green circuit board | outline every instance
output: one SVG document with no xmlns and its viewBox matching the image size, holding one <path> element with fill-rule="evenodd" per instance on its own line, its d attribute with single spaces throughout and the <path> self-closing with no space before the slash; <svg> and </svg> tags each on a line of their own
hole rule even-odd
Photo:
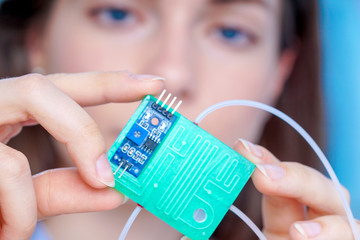
<svg viewBox="0 0 360 240">
<path fill-rule="evenodd" d="M 108 152 L 108 157 L 114 173 L 116 182 L 115 188 L 186 236 L 194 240 L 205 240 L 209 238 L 219 224 L 254 171 L 256 166 L 242 156 L 170 107 L 152 96 L 147 95 L 143 100 Z"/>
</svg>

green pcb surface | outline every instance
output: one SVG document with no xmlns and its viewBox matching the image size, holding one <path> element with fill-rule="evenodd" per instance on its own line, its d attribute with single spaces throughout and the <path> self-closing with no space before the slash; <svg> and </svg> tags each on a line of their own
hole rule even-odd
<svg viewBox="0 0 360 240">
<path fill-rule="evenodd" d="M 194 240 L 204 240 L 209 238 L 219 224 L 254 171 L 255 165 L 226 145 L 187 119 L 177 112 L 173 113 L 173 118 L 163 119 L 167 124 L 168 128 L 165 133 L 160 134 L 156 143 L 150 146 L 151 150 L 141 147 L 142 143 L 138 143 L 140 151 L 150 158 L 140 164 L 132 158 L 129 164 L 129 169 L 119 170 L 121 161 L 129 161 L 122 157 L 118 164 L 114 159 L 118 159 L 117 154 L 123 148 L 125 140 L 133 144 L 129 139 L 129 133 L 138 123 L 146 129 L 141 129 L 141 133 L 148 131 L 143 121 L 139 123 L 146 114 L 157 99 L 151 96 L 146 96 L 109 151 L 108 155 L 116 180 L 116 189 L 173 227 L 186 236 Z M 164 109 L 168 108 L 165 104 Z M 135 168 L 136 173 L 132 172 Z"/>
</svg>

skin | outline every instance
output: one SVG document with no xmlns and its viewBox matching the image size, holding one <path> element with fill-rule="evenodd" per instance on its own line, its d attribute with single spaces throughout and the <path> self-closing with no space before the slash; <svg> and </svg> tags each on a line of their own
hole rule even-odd
<svg viewBox="0 0 360 240">
<path fill-rule="evenodd" d="M 0 185 L 1 226 L 0 239 L 26 239 L 31 235 L 37 220 L 58 214 L 114 208 L 123 202 L 123 196 L 106 187 L 106 184 L 114 180 L 108 165 L 103 165 L 101 156 L 105 151 L 105 142 L 95 122 L 84 110 L 79 104 L 86 105 L 99 104 L 109 102 L 120 102 L 133 101 L 139 99 L 149 91 L 155 94 L 164 87 L 161 79 L 152 81 L 153 77 L 147 77 L 147 80 L 139 80 L 133 75 L 123 72 L 106 73 L 91 73 L 72 75 L 66 75 L 62 74 L 45 76 L 34 74 L 0 81 L 0 88 L 2 92 L 0 107 L 2 111 L 0 119 L 0 154 L 1 158 L 0 173 L 4 179 Z M 79 170 L 72 168 L 68 168 L 47 171 L 32 177 L 27 159 L 23 154 L 5 145 L 9 139 L 17 134 L 23 126 L 31 125 L 39 123 L 60 142 L 64 144 L 72 157 Z M 84 92 L 80 85 L 87 84 L 87 88 Z M 74 132 L 72 127 L 76 127 L 78 131 Z M 123 84 L 127 84 L 127 88 L 123 89 Z M 93 201 L 88 201 L 90 195 Z M 90 150 L 87 146 L 93 146 Z M 130 89 L 134 91 L 125 91 Z"/>
<path fill-rule="evenodd" d="M 32 66 L 43 66 L 47 72 L 73 72 L 128 70 L 137 73 L 153 74 L 167 78 L 166 89 L 183 101 L 181 112 L 190 119 L 194 119 L 201 110 L 219 101 L 241 97 L 260 101 L 271 104 L 281 91 L 282 82 L 290 63 L 284 59 L 280 64 L 278 60 L 278 17 L 279 5 L 277 1 L 269 1 L 269 8 L 257 3 L 247 4 L 211 4 L 207 1 L 156 1 L 152 4 L 147 1 L 97 1 L 79 1 L 59 0 L 56 5 L 46 30 L 44 42 L 39 44 L 37 49 L 31 46 L 33 55 Z M 255 141 L 258 137 L 265 118 L 261 112 L 244 110 L 240 108 L 235 110 L 242 118 L 223 117 L 223 126 L 212 127 L 221 114 L 215 113 L 214 117 L 204 122 L 203 127 L 230 145 L 240 136 Z M 92 108 L 88 111 L 97 121 L 106 139 L 114 140 L 138 104 Z M 104 8 L 109 7 L 126 8 L 134 15 L 119 23 L 109 20 Z M 230 41 L 220 37 L 218 25 L 242 29 L 237 38 Z M 121 122 L 114 123 L 108 116 L 117 117 Z M 231 116 L 234 110 L 225 112 L 225 116 Z M 120 109 L 116 116 L 114 109 Z M 225 60 L 228 64 L 219 64 Z M 245 123 L 256 121 L 250 125 Z M 236 126 L 236 132 L 231 126 Z"/>
<path fill-rule="evenodd" d="M 249 99 L 271 104 L 276 100 L 291 69 L 295 54 L 291 49 L 279 54 L 278 48 L 280 0 L 258 1 L 235 1 L 228 3 L 199 0 L 150 1 L 102 0 L 57 0 L 43 31 L 38 31 L 35 26 L 28 31 L 27 46 L 31 68 L 42 67 L 48 73 L 70 73 L 104 71 L 100 73 L 46 75 L 30 75 L 0 82 L 1 96 L 0 135 L 3 143 L 0 147 L 0 153 L 3 157 L 0 175 L 3 180 L 0 191 L 8 196 L 1 198 L 2 227 L 1 232 L 3 239 L 21 239 L 30 235 L 37 219 L 65 213 L 108 210 L 122 204 L 123 197 L 103 185 L 111 185 L 113 180 L 109 167 L 101 156 L 109 147 L 139 103 L 117 104 L 141 99 L 146 94 L 158 94 L 164 87 L 184 102 L 179 111 L 190 119 L 194 119 L 199 112 L 214 103 L 235 98 Z M 235 145 L 236 151 L 259 165 L 252 178 L 258 190 L 264 194 L 263 202 L 264 232 L 269 239 L 306 239 L 298 229 L 308 230 L 311 222 L 320 224 L 321 233 L 313 239 L 346 239 L 351 237 L 339 200 L 328 179 L 316 171 L 297 163 L 280 162 L 265 149 L 245 141 L 238 141 Z M 73 161 L 77 168 L 53 170 L 32 177 L 25 156 L 6 146 L 6 142 L 20 131 L 22 126 L 37 123 L 42 125 L 61 143 L 56 146 L 63 155 L 64 163 L 71 166 Z M 129 203 L 112 212 L 76 217 L 72 215 L 50 219 L 45 223 L 50 232 L 61 239 L 77 238 L 97 239 L 102 238 L 111 239 L 116 237 L 134 205 Z M 267 117 L 264 113 L 244 108 L 219 111 L 213 114 L 202 123 L 202 127 L 229 145 L 240 137 L 257 142 Z M 128 239 L 177 239 L 181 235 L 150 214 L 142 213 Z M 139 76 L 123 72 L 112 72 L 119 70 L 130 70 L 135 73 L 151 74 L 166 77 L 165 82 L 154 76 Z M 87 229 L 72 228 L 80 220 Z M 312 221 L 306 221 L 304 206 L 309 206 L 308 218 Z M 81 129 L 81 136 L 74 133 L 73 129 Z M 93 106 L 109 102 L 113 104 Z M 18 99 L 11 96 L 24 96 Z M 8 185 L 16 186 L 9 190 Z"/>
</svg>

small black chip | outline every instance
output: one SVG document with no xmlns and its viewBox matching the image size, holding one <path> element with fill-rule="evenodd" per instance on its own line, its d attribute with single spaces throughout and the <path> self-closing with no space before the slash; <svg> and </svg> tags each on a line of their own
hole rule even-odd
<svg viewBox="0 0 360 240">
<path fill-rule="evenodd" d="M 152 138 L 147 138 L 144 144 L 144 146 L 148 149 L 152 151 L 155 149 L 158 144 L 158 143 L 151 139 Z"/>
</svg>

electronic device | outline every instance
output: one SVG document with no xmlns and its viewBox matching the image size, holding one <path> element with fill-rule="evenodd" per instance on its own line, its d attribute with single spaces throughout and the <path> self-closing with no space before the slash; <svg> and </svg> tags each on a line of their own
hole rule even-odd
<svg viewBox="0 0 360 240">
<path fill-rule="evenodd" d="M 108 152 L 108 157 L 115 176 L 116 189 L 173 227 L 186 236 L 194 240 L 204 240 L 209 238 L 219 224 L 254 171 L 255 165 L 176 111 L 181 102 L 173 110 L 172 106 L 177 98 L 173 98 L 169 105 L 165 104 L 170 100 L 171 94 L 161 103 L 163 94 L 157 99 L 149 95 L 145 97 Z"/>
</svg>

